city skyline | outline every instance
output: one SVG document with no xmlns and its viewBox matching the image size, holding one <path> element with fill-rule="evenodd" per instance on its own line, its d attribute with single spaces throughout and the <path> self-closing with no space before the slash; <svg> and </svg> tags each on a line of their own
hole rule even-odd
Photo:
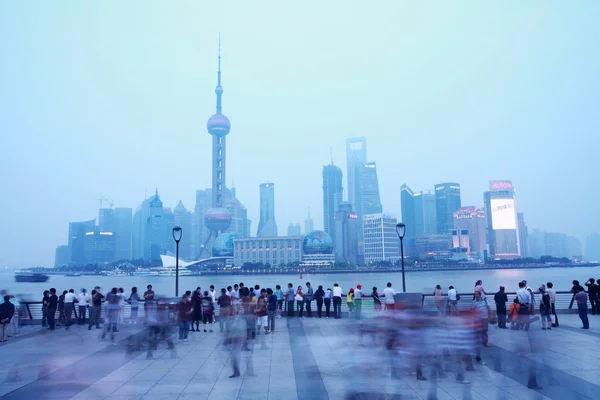
<svg viewBox="0 0 600 400">
<path fill-rule="evenodd" d="M 599 32 L 593 17 L 600 9 L 598 4 L 575 7 L 547 3 L 541 16 L 537 5 L 520 5 L 518 16 L 506 4 L 477 8 L 461 5 L 440 5 L 439 14 L 430 15 L 425 6 L 406 3 L 396 5 L 408 23 L 403 24 L 375 7 L 307 2 L 298 8 L 298 21 L 312 18 L 321 28 L 313 32 L 281 15 L 275 6 L 269 13 L 239 1 L 230 5 L 148 6 L 142 10 L 125 3 L 119 9 L 90 5 L 39 4 L 40 14 L 31 15 L 26 5 L 15 2 L 1 4 L 0 23 L 13 41 L 0 44 L 7 61 L 1 66 L 0 121 L 9 138 L 0 161 L 6 192 L 1 204 L 3 223 L 15 229 L 4 229 L 0 237 L 0 266 L 52 265 L 56 246 L 65 244 L 65 231 L 69 221 L 85 221 L 97 215 L 97 196 L 103 192 L 119 207 L 134 208 L 158 187 L 165 207 L 175 208 L 180 199 L 189 211 L 194 207 L 196 190 L 211 187 L 209 158 L 210 138 L 204 127 L 206 112 L 214 107 L 214 56 L 218 32 L 222 32 L 228 90 L 227 110 L 235 125 L 235 139 L 228 144 L 228 185 L 235 180 L 238 198 L 247 207 L 249 220 L 259 221 L 258 183 L 269 180 L 277 185 L 276 221 L 304 221 L 309 206 L 317 229 L 323 229 L 321 167 L 331 159 L 345 171 L 345 140 L 365 136 L 369 143 L 369 161 L 376 161 L 383 212 L 400 215 L 400 185 L 430 190 L 439 182 L 459 182 L 462 205 L 482 207 L 482 195 L 490 179 L 510 179 L 519 190 L 519 211 L 525 214 L 528 228 L 576 236 L 582 243 L 600 224 L 593 201 L 598 192 L 590 162 L 598 142 L 599 117 L 593 112 L 600 86 L 594 77 L 599 65 L 591 32 Z M 579 208 L 570 207 L 573 192 L 578 194 Z M 343 21 L 364 21 L 365 30 Z M 457 14 L 457 22 L 443 17 Z M 468 152 L 456 144 L 471 145 Z"/>
</svg>

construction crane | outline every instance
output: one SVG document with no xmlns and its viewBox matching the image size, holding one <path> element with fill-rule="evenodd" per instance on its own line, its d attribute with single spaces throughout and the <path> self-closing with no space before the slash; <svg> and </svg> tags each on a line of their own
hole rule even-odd
<svg viewBox="0 0 600 400">
<path fill-rule="evenodd" d="M 109 204 L 111 209 L 113 208 L 114 204 L 114 202 L 110 200 L 101 194 L 100 193 L 100 198 L 95 199 L 99 201 L 99 208 L 102 209 L 103 203 L 105 200 Z"/>
</svg>

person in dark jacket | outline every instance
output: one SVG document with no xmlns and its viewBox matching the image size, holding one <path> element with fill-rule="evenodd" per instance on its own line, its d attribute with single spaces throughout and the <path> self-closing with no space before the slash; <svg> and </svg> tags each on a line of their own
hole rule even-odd
<svg viewBox="0 0 600 400">
<path fill-rule="evenodd" d="M 319 285 L 317 291 L 315 291 L 314 296 L 315 299 L 317 303 L 317 314 L 318 318 L 322 318 L 322 311 L 324 300 L 325 292 L 322 285 Z"/>
<path fill-rule="evenodd" d="M 508 302 L 508 298 L 505 292 L 505 287 L 500 285 L 499 291 L 495 294 L 494 298 L 496 306 L 496 310 L 498 321 L 498 327 L 501 329 L 507 329 L 506 325 L 507 311 L 506 303 Z"/>
<path fill-rule="evenodd" d="M 54 331 L 56 324 L 55 315 L 57 310 L 58 304 L 58 298 L 56 294 L 56 289 L 51 287 L 50 291 L 50 295 L 47 300 L 47 315 L 49 327 L 48 329 Z"/>
<path fill-rule="evenodd" d="M 0 342 L 6 342 L 8 338 L 8 334 L 10 329 L 10 322 L 15 312 L 15 307 L 10 301 L 10 296 L 5 294 L 4 299 L 4 303 L 0 304 Z"/>
</svg>

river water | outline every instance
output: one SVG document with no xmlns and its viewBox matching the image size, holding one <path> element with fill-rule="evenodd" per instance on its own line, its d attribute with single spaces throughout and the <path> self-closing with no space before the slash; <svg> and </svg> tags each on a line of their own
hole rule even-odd
<svg viewBox="0 0 600 400">
<path fill-rule="evenodd" d="M 600 279 L 600 267 L 577 267 L 575 268 L 552 268 L 530 269 L 495 270 L 434 271 L 406 272 L 406 282 L 407 292 L 432 293 L 436 284 L 441 284 L 445 294 L 449 285 L 453 285 L 460 292 L 472 292 L 475 282 L 480 278 L 487 293 L 495 293 L 502 284 L 509 293 L 518 290 L 518 282 L 525 279 L 532 288 L 537 288 L 540 284 L 552 281 L 557 291 L 570 291 L 572 280 L 578 279 L 582 284 L 590 278 Z M 397 291 L 402 290 L 402 280 L 401 273 L 364 273 L 358 274 L 351 273 L 347 274 L 305 274 L 301 279 L 298 274 L 282 275 L 265 274 L 209 276 L 185 276 L 179 278 L 179 291 L 180 295 L 186 290 L 193 290 L 200 285 L 204 291 L 212 284 L 217 289 L 242 282 L 248 285 L 274 288 L 278 284 L 285 288 L 290 282 L 296 287 L 310 281 L 315 288 L 319 285 L 323 285 L 325 289 L 337 282 L 344 291 L 359 284 L 363 284 L 363 290 L 369 293 L 374 285 L 382 292 L 387 282 L 391 282 Z M 90 290 L 95 286 L 101 286 L 105 292 L 113 287 L 122 287 L 128 295 L 132 286 L 136 286 L 142 294 L 148 284 L 152 284 L 156 295 L 175 296 L 175 277 L 99 276 L 88 276 L 70 277 L 59 275 L 50 275 L 49 281 L 42 283 L 31 283 L 15 282 L 12 272 L 1 271 L 0 276 L 0 289 L 7 289 L 25 300 L 40 300 L 44 290 L 54 287 L 59 292 L 73 288 L 77 292 L 82 288 Z"/>
</svg>

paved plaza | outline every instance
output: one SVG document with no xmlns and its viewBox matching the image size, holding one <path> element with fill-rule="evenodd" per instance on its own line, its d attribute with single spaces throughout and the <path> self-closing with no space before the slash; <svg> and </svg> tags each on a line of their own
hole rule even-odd
<svg viewBox="0 0 600 400">
<path fill-rule="evenodd" d="M 63 328 L 53 332 L 31 328 L 22 335 L 0 346 L 0 399 L 63 399 L 84 400 L 107 399 L 115 400 L 136 399 L 152 400 L 165 399 L 273 399 L 282 400 L 305 399 L 559 399 L 600 399 L 600 335 L 596 330 L 600 323 L 600 317 L 591 316 L 591 330 L 580 330 L 580 322 L 576 314 L 560 315 L 561 328 L 541 332 L 539 323 L 532 327 L 533 342 L 540 345 L 536 350 L 523 348 L 524 332 L 503 330 L 490 326 L 490 348 L 484 348 L 482 356 L 487 365 L 476 365 L 476 371 L 466 373 L 467 385 L 456 381 L 452 372 L 436 377 L 432 366 L 425 361 L 425 374 L 429 381 L 417 381 L 410 365 L 393 379 L 389 370 L 389 353 L 384 346 L 378 348 L 359 346 L 355 321 L 346 320 L 306 318 L 278 319 L 274 334 L 258 336 L 251 352 L 241 352 L 241 378 L 231 378 L 233 352 L 223 344 L 223 335 L 217 330 L 211 333 L 190 332 L 188 343 L 176 343 L 174 350 L 170 350 L 162 343 L 149 360 L 146 348 L 137 349 L 130 344 L 147 334 L 142 327 L 121 327 L 116 344 L 99 340 L 99 331 L 75 326 L 68 332 Z M 532 366 L 543 389 L 535 391 L 527 388 L 528 379 Z"/>
</svg>

